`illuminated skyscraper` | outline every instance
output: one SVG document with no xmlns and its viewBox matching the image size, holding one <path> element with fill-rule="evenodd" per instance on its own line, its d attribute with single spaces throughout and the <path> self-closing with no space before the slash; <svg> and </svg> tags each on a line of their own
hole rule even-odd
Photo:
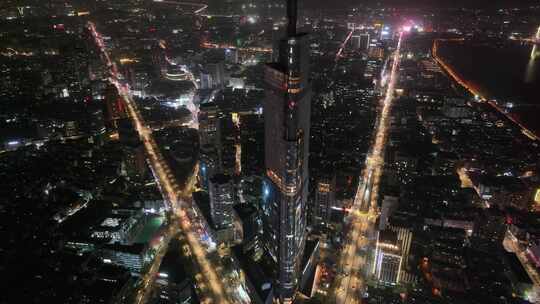
<svg viewBox="0 0 540 304">
<path fill-rule="evenodd" d="M 221 144 L 220 135 L 220 125 L 219 108 L 213 103 L 209 103 L 200 105 L 200 111 L 198 116 L 199 126 L 200 154 L 200 180 L 202 188 L 208 190 L 209 179 L 215 174 L 221 172 L 220 153 L 220 142 Z"/>
<path fill-rule="evenodd" d="M 231 226 L 233 221 L 234 190 L 234 187 L 230 176 L 222 174 L 215 174 L 210 180 L 209 190 L 211 215 L 213 221 L 216 228 L 222 228 Z"/>
<path fill-rule="evenodd" d="M 265 128 L 265 164 L 267 181 L 265 182 L 263 212 L 264 210 L 265 244 L 276 263 L 274 282 L 276 286 L 276 297 L 280 303 L 292 303 L 298 286 L 301 261 L 305 245 L 306 235 L 306 205 L 308 194 L 308 163 L 311 103 L 311 88 L 309 82 L 309 53 L 307 35 L 296 32 L 297 14 L 297 0 L 289 0 L 287 4 L 288 23 L 287 34 L 280 44 L 278 61 L 267 65 L 265 72 L 265 79 L 267 84 L 266 95 L 264 102 Z"/>
<path fill-rule="evenodd" d="M 200 105 L 200 111 L 198 117 L 200 133 L 200 145 L 204 146 L 208 145 L 217 146 L 219 142 L 219 108 L 213 103 L 209 103 Z"/>
<path fill-rule="evenodd" d="M 364 33 L 359 35 L 359 41 L 358 48 L 362 51 L 366 51 L 369 49 L 370 43 L 370 37 L 369 33 Z"/>
<path fill-rule="evenodd" d="M 108 85 L 105 92 L 105 99 L 104 103 L 105 109 L 104 113 L 105 117 L 105 123 L 109 131 L 117 130 L 117 121 L 122 118 L 126 118 L 127 114 L 124 103 L 123 99 L 119 96 L 116 88 L 112 85 Z"/>
<path fill-rule="evenodd" d="M 331 209 L 335 203 L 335 175 L 332 177 L 328 177 L 320 178 L 317 183 L 315 187 L 315 197 L 313 202 L 312 219 L 312 226 L 319 228 L 323 228 L 328 227 L 330 221 Z"/>
<path fill-rule="evenodd" d="M 379 231 L 377 240 L 372 272 L 378 282 L 383 284 L 392 285 L 398 284 L 400 281 L 400 277 L 402 265 L 402 253 L 401 242 L 398 238 L 397 233 L 390 230 Z"/>
</svg>

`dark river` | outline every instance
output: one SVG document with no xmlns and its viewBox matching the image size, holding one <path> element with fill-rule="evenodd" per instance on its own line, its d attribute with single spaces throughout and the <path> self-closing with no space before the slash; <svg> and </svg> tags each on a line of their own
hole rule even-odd
<svg viewBox="0 0 540 304">
<path fill-rule="evenodd" d="M 532 45 L 511 44 L 500 47 L 484 44 L 474 44 L 470 42 L 442 42 L 439 47 L 439 55 L 458 72 L 462 78 L 478 87 L 484 96 L 490 99 L 496 99 L 501 106 L 505 106 L 511 115 L 536 134 L 540 136 L 540 55 L 535 59 L 531 58 Z"/>
</svg>

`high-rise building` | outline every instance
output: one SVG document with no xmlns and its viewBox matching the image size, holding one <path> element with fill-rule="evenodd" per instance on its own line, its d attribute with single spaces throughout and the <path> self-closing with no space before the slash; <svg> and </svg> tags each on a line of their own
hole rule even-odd
<svg viewBox="0 0 540 304">
<path fill-rule="evenodd" d="M 482 212 L 480 212 L 475 216 L 474 229 L 471 240 L 473 248 L 485 252 L 496 252 L 501 250 L 507 228 L 504 213 L 496 208 L 489 208 Z"/>
<path fill-rule="evenodd" d="M 239 60 L 238 51 L 237 49 L 225 49 L 225 59 L 227 62 L 237 64 Z"/>
<path fill-rule="evenodd" d="M 64 131 L 65 137 L 72 137 L 78 135 L 79 131 L 78 125 L 77 121 L 66 121 L 64 125 Z"/>
<path fill-rule="evenodd" d="M 131 119 L 127 118 L 125 118 L 117 120 L 117 125 L 119 137 L 120 142 L 125 145 L 135 145 L 139 143 L 140 143 L 140 138 L 138 133 L 135 129 L 135 127 Z"/>
<path fill-rule="evenodd" d="M 101 108 L 94 106 L 89 106 L 84 109 L 86 114 L 84 120 L 85 130 L 88 134 L 95 135 L 100 135 L 106 132 L 105 128 L 103 111 Z"/>
<path fill-rule="evenodd" d="M 105 124 L 109 130 L 116 130 L 117 126 L 117 120 L 123 118 L 127 117 L 127 113 L 123 99 L 119 95 L 117 89 L 112 85 L 108 85 L 106 89 L 104 102 L 105 108 L 104 114 L 105 116 Z"/>
<path fill-rule="evenodd" d="M 127 144 L 122 147 L 123 155 L 121 164 L 122 174 L 126 176 L 131 179 L 140 179 L 144 177 L 147 171 L 146 160 L 144 145 L 140 141 L 137 143 L 131 143 Z"/>
<path fill-rule="evenodd" d="M 359 44 L 358 48 L 362 51 L 366 51 L 369 49 L 370 43 L 370 37 L 369 33 L 362 33 L 364 34 L 360 34 Z"/>
<path fill-rule="evenodd" d="M 237 129 L 232 119 L 231 115 L 227 115 L 220 118 L 220 142 L 219 146 L 220 150 L 220 160 L 221 169 L 223 173 L 231 175 L 235 175 L 237 171 L 237 161 L 240 162 L 240 160 L 237 160 L 237 152 L 236 148 L 237 140 Z"/>
<path fill-rule="evenodd" d="M 297 0 L 289 0 L 287 4 L 288 24 L 286 37 L 281 40 L 278 61 L 267 65 L 265 71 L 265 80 L 267 84 L 266 95 L 264 102 L 265 130 L 265 164 L 267 181 L 264 183 L 263 198 L 265 246 L 275 262 L 276 268 L 274 280 L 276 287 L 276 298 L 279 303 L 292 303 L 298 287 L 301 261 L 306 241 L 306 205 L 308 194 L 308 162 L 311 104 L 311 89 L 309 81 L 309 53 L 307 34 L 296 32 L 297 16 Z"/>
<path fill-rule="evenodd" d="M 208 146 L 201 146 L 200 151 L 200 155 L 199 160 L 200 158 L 199 173 L 199 181 L 201 185 L 201 188 L 208 191 L 209 179 L 216 174 L 220 172 L 219 158 L 218 151 L 216 147 L 207 145 Z"/>
<path fill-rule="evenodd" d="M 408 268 L 410 251 L 411 249 L 413 235 L 412 231 L 408 227 L 404 227 L 397 225 L 391 225 L 387 228 L 397 234 L 397 239 L 401 246 L 402 260 L 402 265 L 401 270 L 402 272 Z"/>
<path fill-rule="evenodd" d="M 256 206 L 248 203 L 238 204 L 233 207 L 240 220 L 242 229 L 242 234 L 243 250 L 246 251 L 253 250 L 253 257 L 260 257 L 262 254 L 262 249 L 260 245 L 260 237 L 262 233 L 262 225 L 259 212 Z"/>
<path fill-rule="evenodd" d="M 145 175 L 147 171 L 145 149 L 144 151 L 144 146 L 134 125 L 132 120 L 128 118 L 124 118 L 117 120 L 118 136 L 119 140 L 122 145 L 123 154 L 122 161 L 122 174 L 133 180 L 141 180 Z"/>
<path fill-rule="evenodd" d="M 398 198 L 393 196 L 385 195 L 382 202 L 381 207 L 381 214 L 379 220 L 379 230 L 383 230 L 386 229 L 389 219 L 391 215 L 396 209 L 398 205 Z"/>
<path fill-rule="evenodd" d="M 286 34 L 286 27 L 282 26 L 274 26 L 272 30 L 272 54 L 271 58 L 272 62 L 280 61 L 279 60 L 279 55 L 280 51 L 279 51 L 281 43 L 280 43 L 283 38 Z"/>
<path fill-rule="evenodd" d="M 221 172 L 220 153 L 220 125 L 219 108 L 213 103 L 209 103 L 200 105 L 200 110 L 198 118 L 199 124 L 200 158 L 199 174 L 201 187 L 208 190 L 209 179 L 215 174 Z"/>
<path fill-rule="evenodd" d="M 350 44 L 353 49 L 359 49 L 360 47 L 360 36 L 359 34 L 355 34 L 351 36 L 350 40 Z"/>
<path fill-rule="evenodd" d="M 367 51 L 369 48 L 370 41 L 370 37 L 369 33 L 355 33 L 355 34 L 351 36 L 351 43 L 353 48 L 362 51 Z"/>
<path fill-rule="evenodd" d="M 167 63 L 164 45 L 160 43 L 155 43 L 152 47 L 152 61 L 155 71 L 157 75 L 162 76 L 166 73 L 166 69 Z"/>
<path fill-rule="evenodd" d="M 218 106 L 213 103 L 209 103 L 200 105 L 200 111 L 198 117 L 199 124 L 200 144 L 201 147 L 207 145 L 217 145 L 219 142 L 219 110 Z"/>
<path fill-rule="evenodd" d="M 212 89 L 214 85 L 213 86 L 212 76 L 206 71 L 202 71 L 200 75 L 200 80 L 201 84 L 200 88 L 203 89 Z"/>
<path fill-rule="evenodd" d="M 330 178 L 326 177 L 319 180 L 315 188 L 315 197 L 313 202 L 312 219 L 312 226 L 322 228 L 327 227 L 329 223 L 330 219 L 331 209 L 334 205 L 335 199 L 335 185 L 336 183 L 335 176 Z"/>
<path fill-rule="evenodd" d="M 212 81 L 212 87 L 217 88 L 222 88 L 225 84 L 225 77 L 224 62 L 220 61 L 220 62 L 211 63 L 207 65 L 207 70 L 211 77 Z"/>
<path fill-rule="evenodd" d="M 402 260 L 401 243 L 396 232 L 389 230 L 383 230 L 378 233 L 372 272 L 378 282 L 383 284 L 392 285 L 399 283 L 402 264 Z"/>
<path fill-rule="evenodd" d="M 153 288 L 157 291 L 153 293 L 149 303 L 193 303 L 198 302 L 197 300 L 193 283 L 185 269 L 185 262 L 183 258 L 183 254 L 181 250 L 182 246 L 181 242 L 177 239 L 173 238 L 169 243 L 168 250 L 164 256 L 160 265 Z"/>
<path fill-rule="evenodd" d="M 253 114 L 249 115 L 244 115 L 240 116 L 240 126 L 242 174 L 247 176 L 254 175 L 262 176 L 264 171 L 264 120 L 262 116 L 257 114 Z"/>
<path fill-rule="evenodd" d="M 209 189 L 211 218 L 216 228 L 224 228 L 232 226 L 234 218 L 233 208 L 234 202 L 234 187 L 230 176 L 222 174 L 217 174 L 210 179 Z"/>
</svg>

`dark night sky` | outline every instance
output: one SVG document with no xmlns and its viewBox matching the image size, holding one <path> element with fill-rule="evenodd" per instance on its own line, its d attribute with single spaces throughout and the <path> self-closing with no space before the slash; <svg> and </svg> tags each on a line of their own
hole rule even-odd
<svg viewBox="0 0 540 304">
<path fill-rule="evenodd" d="M 416 7 L 420 6 L 424 7 L 427 6 L 450 7 L 484 7 L 501 6 L 505 7 L 526 6 L 533 4 L 540 5 L 540 0 L 329 0 L 298 0 L 304 5 L 312 8 L 316 7 L 327 8 L 340 8 L 352 5 L 359 6 L 363 4 L 363 3 L 371 5 L 378 3 L 381 3 L 381 5 L 402 6 Z"/>
</svg>

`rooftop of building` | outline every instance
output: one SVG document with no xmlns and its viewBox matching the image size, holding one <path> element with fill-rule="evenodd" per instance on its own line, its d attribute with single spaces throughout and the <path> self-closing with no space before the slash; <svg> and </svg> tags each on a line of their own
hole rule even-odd
<svg viewBox="0 0 540 304">
<path fill-rule="evenodd" d="M 210 178 L 210 182 L 214 184 L 226 184 L 230 182 L 231 180 L 231 176 L 226 174 L 218 173 L 220 174 L 215 174 L 214 176 Z"/>
<path fill-rule="evenodd" d="M 182 243 L 178 240 L 173 238 L 170 242 L 168 248 L 169 248 L 163 258 L 159 268 L 159 274 L 165 274 L 167 281 L 177 284 L 185 283 L 190 280 L 187 272 L 184 266 L 185 262 L 182 257 L 182 253 L 180 250 Z"/>
<path fill-rule="evenodd" d="M 117 252 L 132 254 L 137 255 L 143 255 L 147 249 L 148 248 L 146 244 L 137 243 L 129 245 L 114 243 L 112 244 L 107 244 L 103 245 L 102 249 L 105 250 L 109 250 Z"/>
<path fill-rule="evenodd" d="M 233 251 L 241 267 L 245 272 L 248 278 L 253 285 L 258 295 L 263 301 L 267 299 L 269 295 L 273 292 L 272 283 L 271 277 L 264 271 L 265 267 L 259 263 L 254 261 L 248 256 L 243 252 L 243 246 L 233 246 Z"/>
</svg>

